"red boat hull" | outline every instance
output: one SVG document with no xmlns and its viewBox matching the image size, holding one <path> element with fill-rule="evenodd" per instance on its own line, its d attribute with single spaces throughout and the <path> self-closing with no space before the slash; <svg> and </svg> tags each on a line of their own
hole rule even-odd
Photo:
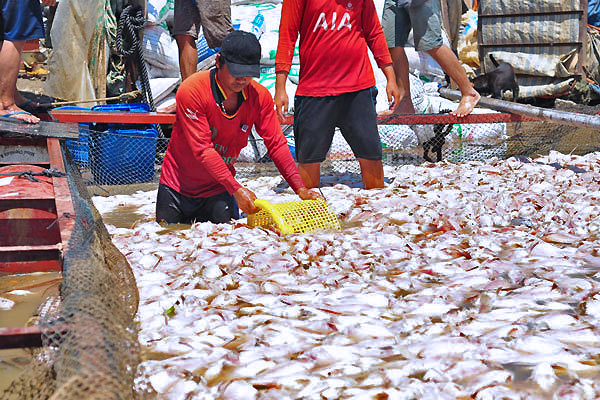
<svg viewBox="0 0 600 400">
<path fill-rule="evenodd" d="M 75 214 L 70 191 L 66 176 L 45 176 L 41 175 L 45 170 L 50 169 L 65 173 L 65 166 L 59 140 L 55 138 L 0 137 L 0 273 L 25 273 L 51 271 L 61 271 L 63 259 L 62 255 L 67 246 L 73 228 Z"/>
</svg>

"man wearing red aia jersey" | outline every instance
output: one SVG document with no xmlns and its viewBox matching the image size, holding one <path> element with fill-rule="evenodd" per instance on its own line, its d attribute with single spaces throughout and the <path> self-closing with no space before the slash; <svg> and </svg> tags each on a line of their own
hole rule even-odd
<svg viewBox="0 0 600 400">
<path fill-rule="evenodd" d="M 293 190 L 303 199 L 315 199 L 321 196 L 314 191 L 307 189 L 302 180 L 290 152 L 275 113 L 273 100 L 267 89 L 251 78 L 260 76 L 260 44 L 255 36 L 247 32 L 233 31 L 224 38 L 215 69 L 195 73 L 183 82 L 176 94 L 176 119 L 169 144 L 164 158 L 157 197 L 156 218 L 158 222 L 177 223 L 210 222 L 221 223 L 237 217 L 237 207 L 249 215 L 258 211 L 254 204 L 255 194 L 236 181 L 234 165 L 241 151 L 248 144 L 248 137 L 253 125 L 263 139 L 271 158 Z"/>
<path fill-rule="evenodd" d="M 294 134 L 299 171 L 305 184 L 309 187 L 318 187 L 320 182 L 320 164 L 325 158 L 331 144 L 336 127 L 338 127 L 360 163 L 363 184 L 366 189 L 383 187 L 382 148 L 377 127 L 375 104 L 376 92 L 374 75 L 366 48 L 371 50 L 377 64 L 382 70 L 387 80 L 386 92 L 390 106 L 398 102 L 399 95 L 390 55 L 374 4 L 372 0 L 283 0 L 278 47 L 276 57 L 276 82 L 275 105 L 280 121 L 288 110 L 289 100 L 284 87 L 291 65 L 296 40 L 300 34 L 300 75 L 294 103 Z"/>
</svg>

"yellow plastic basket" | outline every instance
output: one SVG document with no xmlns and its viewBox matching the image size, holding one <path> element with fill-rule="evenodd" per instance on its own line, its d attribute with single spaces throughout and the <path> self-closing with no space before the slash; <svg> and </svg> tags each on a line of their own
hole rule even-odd
<svg viewBox="0 0 600 400">
<path fill-rule="evenodd" d="M 257 199 L 254 204 L 261 209 L 258 213 L 248 215 L 247 220 L 249 226 L 254 227 L 267 227 L 275 225 L 282 234 L 310 232 L 325 230 L 337 230 L 341 229 L 339 220 L 324 200 L 304 200 L 274 204 L 262 199 Z"/>
</svg>

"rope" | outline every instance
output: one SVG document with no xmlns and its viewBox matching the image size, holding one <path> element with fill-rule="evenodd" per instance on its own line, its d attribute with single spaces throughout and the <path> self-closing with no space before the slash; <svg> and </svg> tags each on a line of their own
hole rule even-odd
<svg viewBox="0 0 600 400">
<path fill-rule="evenodd" d="M 128 5 L 122 11 L 119 19 L 117 31 L 116 46 L 119 53 L 124 56 L 128 57 L 135 56 L 135 60 L 140 72 L 140 80 L 144 97 L 152 112 L 156 110 L 150 86 L 148 74 L 145 63 L 143 59 L 143 49 L 138 34 L 141 29 L 143 29 L 145 22 L 145 18 L 140 7 L 135 7 L 132 5 Z M 161 139 L 165 137 L 160 126 L 157 123 L 156 128 Z"/>
<path fill-rule="evenodd" d="M 52 108 L 58 106 L 71 105 L 83 103 L 88 103 L 105 101 L 112 100 L 126 100 L 133 99 L 143 92 L 140 90 L 134 90 L 134 91 L 123 93 L 118 96 L 108 97 L 93 99 L 84 100 L 66 101 L 57 101 L 49 103 L 40 103 L 38 107 L 48 108 Z"/>
<path fill-rule="evenodd" d="M 17 176 L 17 178 L 24 178 L 32 182 L 40 182 L 40 180 L 36 178 L 36 176 L 55 177 L 63 177 L 67 174 L 54 168 L 45 169 L 41 172 L 34 172 L 30 170 L 20 172 L 6 173 L 0 173 L 0 176 Z"/>
</svg>

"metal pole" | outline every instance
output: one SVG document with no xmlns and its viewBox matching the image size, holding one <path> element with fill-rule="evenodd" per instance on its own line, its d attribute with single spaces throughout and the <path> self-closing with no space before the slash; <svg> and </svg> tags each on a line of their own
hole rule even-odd
<svg viewBox="0 0 600 400">
<path fill-rule="evenodd" d="M 551 121 L 556 123 L 578 127 L 583 127 L 600 129 L 600 115 L 589 115 L 558 110 L 549 109 L 485 97 L 480 98 L 479 105 L 498 111 L 511 113 L 546 121 Z M 445 88 L 440 88 L 440 95 L 451 100 L 460 100 L 462 94 L 458 91 Z"/>
</svg>

